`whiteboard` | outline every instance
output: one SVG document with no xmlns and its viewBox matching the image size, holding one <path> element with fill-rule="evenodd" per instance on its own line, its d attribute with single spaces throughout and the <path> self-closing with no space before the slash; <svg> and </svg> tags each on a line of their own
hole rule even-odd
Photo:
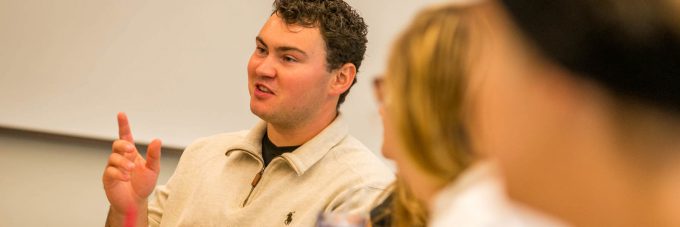
<svg viewBox="0 0 680 227">
<path fill-rule="evenodd" d="M 137 142 L 146 143 L 155 138 L 161 138 L 166 146 L 182 148 L 198 138 L 218 133 L 248 129 L 260 120 L 250 112 L 246 68 L 247 62 L 255 46 L 254 38 L 270 14 L 272 1 L 200 0 L 187 1 L 167 0 L 0 0 L 0 126 L 5 127 L 97 139 L 113 139 L 117 137 L 116 112 L 127 111 Z M 368 49 L 356 83 L 341 110 L 348 121 L 351 133 L 375 151 L 379 150 L 381 141 L 381 124 L 371 90 L 371 79 L 383 71 L 391 42 L 420 8 L 440 0 L 421 1 L 399 0 L 355 0 L 347 1 L 357 9 L 369 25 Z"/>
</svg>

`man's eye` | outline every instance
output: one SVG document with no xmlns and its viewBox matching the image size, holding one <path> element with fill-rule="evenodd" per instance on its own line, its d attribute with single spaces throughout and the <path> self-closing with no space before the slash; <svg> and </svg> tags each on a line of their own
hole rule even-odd
<svg viewBox="0 0 680 227">
<path fill-rule="evenodd" d="M 284 56 L 283 59 L 285 62 L 297 62 L 297 59 L 293 57 L 289 56 Z"/>
<path fill-rule="evenodd" d="M 267 51 L 265 48 L 261 47 L 256 47 L 256 52 L 259 54 L 266 54 L 267 52 Z"/>
</svg>

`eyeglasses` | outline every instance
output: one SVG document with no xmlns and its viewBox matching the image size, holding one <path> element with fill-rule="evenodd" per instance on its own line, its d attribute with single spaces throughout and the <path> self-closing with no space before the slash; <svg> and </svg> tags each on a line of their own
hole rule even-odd
<svg viewBox="0 0 680 227">
<path fill-rule="evenodd" d="M 380 105 L 383 104 L 384 100 L 384 90 L 383 86 L 384 82 L 384 77 L 381 75 L 377 75 L 373 80 L 373 87 L 374 95 L 377 101 Z"/>
</svg>

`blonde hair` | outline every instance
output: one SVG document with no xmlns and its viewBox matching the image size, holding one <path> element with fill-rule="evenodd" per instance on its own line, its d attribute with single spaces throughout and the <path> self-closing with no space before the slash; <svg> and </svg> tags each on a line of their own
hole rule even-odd
<svg viewBox="0 0 680 227">
<path fill-rule="evenodd" d="M 464 75 L 469 72 L 471 41 L 475 26 L 467 6 L 448 4 L 427 9 L 420 12 L 409 26 L 394 43 L 388 63 L 386 86 L 386 110 L 390 111 L 399 141 L 410 159 L 419 167 L 443 182 L 451 182 L 471 161 L 471 153 L 466 149 L 467 145 L 463 128 L 463 102 L 466 80 Z"/>
<path fill-rule="evenodd" d="M 397 179 L 394 185 L 393 192 L 392 217 L 392 227 L 423 227 L 427 226 L 427 219 L 428 213 L 423 204 L 413 196 L 413 193 L 409 191 L 409 187 L 401 180 Z"/>
<path fill-rule="evenodd" d="M 374 209 L 371 213 L 371 224 L 377 224 L 376 226 L 409 227 L 423 227 L 427 226 L 427 211 L 421 202 L 414 197 L 408 186 L 404 184 L 405 182 L 399 178 L 390 185 L 390 187 L 381 194 L 374 205 Z M 390 204 L 386 206 L 383 204 Z"/>
<path fill-rule="evenodd" d="M 468 73 L 471 60 L 471 40 L 476 26 L 467 6 L 456 4 L 447 4 L 433 7 L 421 11 L 393 45 L 389 60 L 385 84 L 385 108 L 393 116 L 391 120 L 397 131 L 398 140 L 407 156 L 420 168 L 436 179 L 441 186 L 452 181 L 469 165 L 471 158 L 463 128 L 463 102 L 466 80 L 464 75 Z M 402 180 L 397 180 L 393 189 L 394 202 L 392 206 L 394 226 L 425 226 L 427 222 L 427 211 L 424 204 L 415 199 Z"/>
</svg>

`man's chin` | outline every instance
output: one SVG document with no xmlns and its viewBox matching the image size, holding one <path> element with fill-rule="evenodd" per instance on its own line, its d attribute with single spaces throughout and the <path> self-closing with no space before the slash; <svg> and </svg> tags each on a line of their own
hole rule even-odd
<svg viewBox="0 0 680 227">
<path fill-rule="evenodd" d="M 270 114 L 266 109 L 261 106 L 254 105 L 251 101 L 250 109 L 253 114 L 257 116 L 261 119 L 267 121 L 267 119 L 269 119 Z"/>
</svg>

